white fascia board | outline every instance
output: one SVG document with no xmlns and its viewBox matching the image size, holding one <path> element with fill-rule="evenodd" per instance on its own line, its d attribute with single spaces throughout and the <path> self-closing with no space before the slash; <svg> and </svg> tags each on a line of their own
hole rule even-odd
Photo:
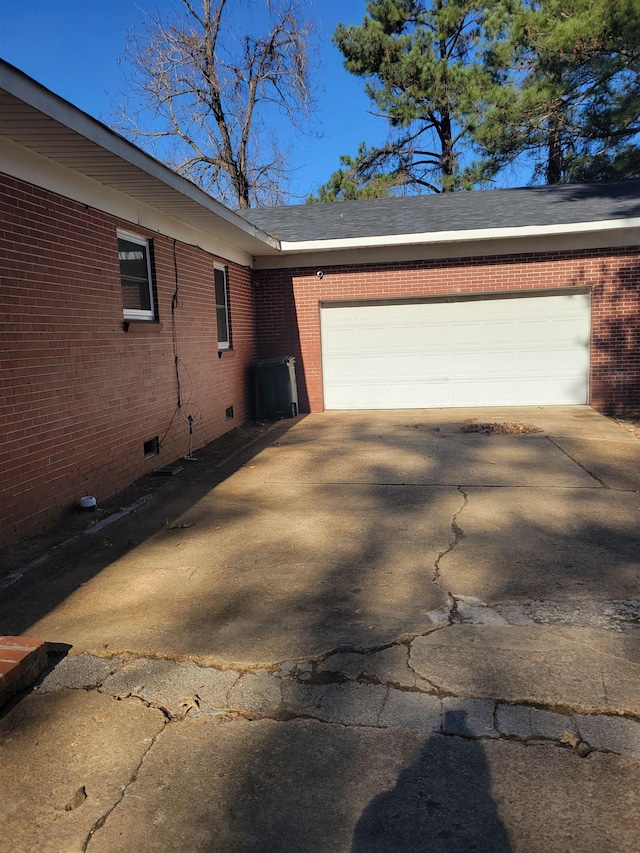
<svg viewBox="0 0 640 853">
<path fill-rule="evenodd" d="M 382 264 L 394 262 L 410 263 L 428 260 L 436 261 L 454 258 L 470 258 L 484 256 L 525 255 L 534 252 L 559 252 L 573 250 L 585 250 L 617 248 L 625 248 L 640 245 L 640 227 L 615 230 L 527 237 L 459 242 L 450 242 L 335 250 L 329 253 L 322 251 L 273 255 L 262 255 L 254 258 L 254 269 L 258 270 L 313 267 L 317 269 L 339 266 Z"/>
<path fill-rule="evenodd" d="M 25 74 L 0 60 L 0 88 L 42 113 L 167 185 L 201 205 L 241 231 L 264 243 L 266 248 L 279 250 L 280 241 L 253 225 L 193 184 L 102 123 L 82 111 L 33 80 Z"/>
<path fill-rule="evenodd" d="M 283 254 L 331 251 L 346 249 L 357 249 L 441 243 L 472 242 L 491 240 L 511 239 L 620 230 L 640 227 L 640 217 L 622 219 L 572 223 L 541 226 L 537 225 L 501 228 L 474 229 L 393 235 L 305 241 L 282 241 L 280 247 Z"/>
</svg>

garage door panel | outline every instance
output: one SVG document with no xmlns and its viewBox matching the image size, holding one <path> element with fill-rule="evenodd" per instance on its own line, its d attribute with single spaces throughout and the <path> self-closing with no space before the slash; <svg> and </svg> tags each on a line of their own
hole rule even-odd
<svg viewBox="0 0 640 853">
<path fill-rule="evenodd" d="M 588 344 L 588 338 L 585 338 L 584 332 L 579 322 L 575 317 L 565 321 L 559 320 L 554 321 L 551 328 L 552 332 L 552 342 L 556 344 L 566 344 L 572 346 L 580 344 L 586 347 Z"/>
<path fill-rule="evenodd" d="M 452 379 L 463 378 L 472 378 L 476 380 L 485 375 L 485 362 L 484 353 L 464 352 L 452 353 L 450 361 L 451 368 L 450 373 Z"/>
<path fill-rule="evenodd" d="M 440 324 L 423 324 L 421 337 L 422 345 L 422 350 L 425 352 L 446 348 L 449 341 L 449 330 L 446 323 Z"/>
<path fill-rule="evenodd" d="M 412 400 L 422 399 L 422 386 L 420 382 L 400 382 L 393 384 L 387 386 L 387 393 L 386 398 L 391 408 L 404 408 L 410 405 Z"/>
<path fill-rule="evenodd" d="M 390 329 L 388 336 L 389 350 L 397 352 L 402 352 L 417 353 L 423 350 L 425 342 L 429 340 L 430 336 L 429 330 L 421 326 L 416 327 L 406 326 Z"/>
<path fill-rule="evenodd" d="M 384 376 L 387 369 L 387 358 L 378 355 L 366 356 L 362 355 L 355 359 L 337 358 L 329 360 L 325 369 L 325 380 L 334 384 L 350 385 L 360 381 L 378 382 L 380 375 Z"/>
<path fill-rule="evenodd" d="M 326 351 L 332 353 L 332 358 L 341 353 L 348 354 L 353 350 L 353 331 L 346 328 L 343 329 L 337 328 L 327 330 L 324 334 L 323 341 Z"/>
<path fill-rule="evenodd" d="M 351 334 L 353 339 L 348 346 L 353 347 L 354 343 L 358 351 L 375 354 L 379 353 L 382 349 L 388 349 L 390 345 L 389 343 L 387 330 L 383 327 L 375 327 L 369 328 L 360 328 L 355 331 L 355 335 Z"/>
<path fill-rule="evenodd" d="M 563 361 L 562 366 L 563 370 L 573 375 L 583 373 L 588 375 L 589 367 L 589 352 L 587 348 L 579 347 L 581 348 L 568 349 L 562 350 L 562 357 Z"/>
<path fill-rule="evenodd" d="M 524 346 L 533 346 L 539 349 L 546 349 L 549 343 L 553 338 L 553 334 L 551 324 L 548 319 L 546 321 L 541 319 L 533 320 L 520 320 L 514 322 L 512 328 L 512 343 Z"/>
<path fill-rule="evenodd" d="M 425 354 L 421 355 L 420 362 L 420 370 L 423 382 L 439 380 L 447 381 L 450 373 L 450 357 L 448 353 L 440 353 Z"/>
<path fill-rule="evenodd" d="M 511 298 L 376 306 L 322 307 L 323 376 L 326 408 L 397 408 L 496 405 L 582 404 L 588 401 L 589 340 L 590 310 L 588 293 Z"/>
<path fill-rule="evenodd" d="M 458 381 L 452 384 L 451 393 L 451 401 L 450 405 L 454 407 L 466 406 L 485 405 L 480 401 L 487 399 L 486 405 L 498 404 L 491 396 L 493 392 L 493 387 L 491 382 L 470 382 Z"/>
<path fill-rule="evenodd" d="M 453 405 L 451 398 L 451 389 L 449 383 L 445 384 L 429 384 L 426 388 L 423 394 L 423 404 L 417 408 L 447 408 Z"/>
<path fill-rule="evenodd" d="M 365 379 L 374 382 L 378 382 L 381 376 L 385 375 L 388 368 L 388 359 L 383 356 L 377 355 L 375 356 L 362 357 L 354 361 L 354 374 L 350 376 L 350 380 L 356 382 Z"/>
<path fill-rule="evenodd" d="M 498 322 L 487 322 L 484 329 L 484 340 L 491 343 L 492 347 L 511 348 L 518 337 L 517 330 L 517 324 L 507 320 L 502 320 Z"/>
<path fill-rule="evenodd" d="M 448 328 L 447 343 L 447 349 L 470 350 L 477 350 L 483 345 L 484 339 L 484 331 L 482 325 L 476 322 L 466 322 L 450 324 Z"/>
</svg>

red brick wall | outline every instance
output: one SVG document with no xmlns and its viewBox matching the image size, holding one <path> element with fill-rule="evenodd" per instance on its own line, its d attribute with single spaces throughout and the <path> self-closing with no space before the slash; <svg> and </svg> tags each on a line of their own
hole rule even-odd
<svg viewBox="0 0 640 853">
<path fill-rule="evenodd" d="M 212 255 L 12 178 L 0 176 L 0 360 L 0 466 L 2 485 L 0 504 L 0 543 L 4 544 L 41 529 L 87 493 L 104 500 L 146 472 L 186 454 L 188 446 L 187 414 L 194 415 L 194 450 L 252 415 L 248 368 L 255 358 L 255 319 L 250 269 L 228 263 L 233 349 L 218 356 Z M 116 229 L 120 227 L 152 240 L 159 323 L 133 323 L 124 331 Z M 179 410 L 171 304 L 176 288 L 177 267 L 178 291 L 175 326 L 183 406 Z M 145 461 L 142 443 L 156 436 L 162 441 L 160 454 Z M 235 418 L 226 421 L 225 409 L 233 404 Z"/>
<path fill-rule="evenodd" d="M 256 272 L 256 308 L 258 323 L 258 354 L 260 358 L 295 355 L 301 411 L 323 411 L 319 301 L 433 296 L 450 293 L 465 294 L 586 286 L 592 289 L 591 372 L 590 401 L 595 408 L 609 412 L 640 411 L 640 248 L 632 247 L 625 249 L 575 251 L 370 265 L 323 267 L 324 277 L 318 280 L 316 267 Z"/>
</svg>

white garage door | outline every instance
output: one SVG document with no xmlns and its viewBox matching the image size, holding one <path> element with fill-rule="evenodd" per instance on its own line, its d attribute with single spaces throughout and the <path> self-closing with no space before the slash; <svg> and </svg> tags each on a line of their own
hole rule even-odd
<svg viewBox="0 0 640 853">
<path fill-rule="evenodd" d="M 484 405 L 541 405 L 582 404 L 588 403 L 590 300 L 586 292 L 548 296 L 526 296 L 396 304 L 329 305 L 321 308 L 324 396 L 326 409 L 374 409 L 452 407 Z"/>
</svg>

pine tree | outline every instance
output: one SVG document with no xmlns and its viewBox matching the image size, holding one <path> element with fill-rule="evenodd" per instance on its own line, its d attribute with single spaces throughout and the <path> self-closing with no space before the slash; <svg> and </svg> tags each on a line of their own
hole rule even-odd
<svg viewBox="0 0 640 853">
<path fill-rule="evenodd" d="M 505 7 L 502 3 L 480 4 L 471 0 L 371 0 L 367 6 L 367 14 L 361 26 L 338 26 L 333 38 L 344 56 L 347 71 L 364 78 L 374 113 L 388 120 L 390 133 L 387 143 L 379 148 L 361 145 L 356 158 L 342 157 L 343 165 L 319 191 L 320 198 L 343 198 L 367 192 L 386 194 L 391 190 L 403 192 L 444 192 L 471 187 L 482 178 L 482 168 L 473 165 L 468 154 L 475 128 L 481 117 L 482 103 L 494 81 L 482 58 L 489 32 L 498 34 L 505 25 Z"/>
<path fill-rule="evenodd" d="M 485 4 L 463 0 L 371 0 L 361 26 L 339 26 L 333 38 L 345 57 L 345 68 L 363 79 L 375 113 L 388 121 L 389 137 L 385 145 L 372 148 L 363 143 L 355 157 L 342 156 L 342 167 L 319 189 L 317 201 L 428 191 L 439 192 L 470 188 L 504 177 L 512 166 L 518 182 L 548 183 L 640 177 L 640 0 L 498 0 Z"/>
<path fill-rule="evenodd" d="M 490 57 L 496 82 L 503 84 L 510 97 L 497 97 L 476 129 L 475 136 L 490 164 L 488 169 L 495 173 L 511 162 L 529 167 L 533 180 L 551 184 L 562 182 L 639 176 L 640 172 L 640 151 L 637 145 L 640 123 L 640 0 L 527 0 L 510 16 L 508 37 L 495 45 Z"/>
</svg>

